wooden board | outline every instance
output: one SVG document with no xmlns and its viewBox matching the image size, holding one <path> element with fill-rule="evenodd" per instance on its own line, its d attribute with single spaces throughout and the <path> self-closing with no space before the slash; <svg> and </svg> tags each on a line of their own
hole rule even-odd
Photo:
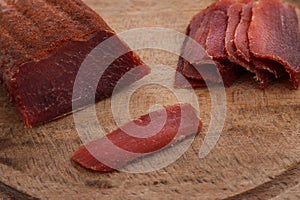
<svg viewBox="0 0 300 200">
<path fill-rule="evenodd" d="M 161 170 L 144 174 L 134 174 L 118 172 L 106 174 L 94 173 L 78 166 L 70 161 L 70 156 L 82 144 L 75 129 L 72 116 L 32 129 L 24 129 L 21 119 L 16 109 L 8 100 L 4 91 L 0 89 L 0 198 L 19 198 L 84 199 L 88 198 L 115 199 L 268 199 L 300 199 L 300 193 L 300 90 L 291 90 L 286 87 L 290 84 L 283 81 L 277 82 L 264 91 L 260 90 L 250 76 L 245 76 L 230 88 L 226 89 L 227 101 L 227 113 L 225 126 L 217 145 L 209 155 L 203 159 L 199 159 L 198 152 L 208 127 L 210 119 L 210 105 L 209 92 L 205 89 L 196 90 L 202 117 L 205 125 L 203 131 L 197 137 L 186 153 L 174 163 Z M 100 13 L 109 24 L 118 32 L 141 27 L 165 27 L 184 33 L 190 18 L 201 9 L 213 1 L 205 0 L 172 1 L 166 0 L 157 1 L 153 0 L 86 0 L 87 4 Z M 147 112 L 151 105 L 159 103 L 167 105 L 175 102 L 174 97 L 167 89 L 157 85 L 150 85 L 138 90 L 131 98 L 131 114 L 135 117 Z M 137 52 L 148 64 L 163 64 L 176 67 L 177 57 L 168 53 L 156 50 L 152 51 L 146 50 Z M 110 99 L 97 104 L 97 113 L 102 126 L 107 131 L 113 130 L 115 126 L 110 110 Z"/>
</svg>

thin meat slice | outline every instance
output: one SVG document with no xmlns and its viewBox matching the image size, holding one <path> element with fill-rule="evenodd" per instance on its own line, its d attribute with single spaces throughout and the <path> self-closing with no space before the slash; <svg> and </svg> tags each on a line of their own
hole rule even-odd
<svg viewBox="0 0 300 200">
<path fill-rule="evenodd" d="M 250 2 L 246 4 L 245 3 L 242 9 L 240 22 L 236 28 L 234 39 L 234 43 L 237 49 L 237 54 L 242 58 L 248 62 L 251 62 L 251 57 L 249 48 L 248 33 L 247 35 L 252 15 L 252 10 L 253 2 Z"/>
<path fill-rule="evenodd" d="M 290 5 L 281 3 L 277 0 L 261 0 L 258 2 L 254 3 L 253 10 L 253 14 L 248 33 L 250 51 L 254 54 L 254 56 L 259 58 L 268 59 L 279 62 L 283 66 L 290 77 L 290 79 L 293 84 L 294 88 L 298 88 L 300 75 L 300 38 L 297 15 L 294 7 Z"/>
<path fill-rule="evenodd" d="M 175 74 L 175 78 L 174 87 L 179 88 L 187 88 L 191 89 L 192 88 L 196 89 L 197 88 L 201 88 L 206 87 L 205 81 L 191 78 L 189 78 L 183 75 L 183 68 L 185 60 L 181 57 L 180 56 L 177 69 Z M 195 73 L 198 73 L 194 68 L 191 68 L 191 69 L 196 71 Z"/>
<path fill-rule="evenodd" d="M 119 169 L 132 161 L 163 149 L 187 137 L 200 131 L 202 127 L 202 122 L 197 116 L 196 112 L 190 104 L 176 104 L 143 116 L 136 120 L 129 122 L 118 129 L 110 133 L 104 137 L 87 144 L 74 153 L 72 160 L 84 167 L 95 171 L 108 172 Z M 156 124 L 161 124 L 162 120 L 164 122 L 161 129 L 156 133 L 150 133 L 153 134 L 147 137 L 141 133 L 145 132 L 146 136 L 148 134 L 142 128 L 142 132 L 137 131 L 135 127 L 138 126 L 145 129 L 150 126 L 149 132 L 154 130 Z"/>
<path fill-rule="evenodd" d="M 224 39 L 226 35 L 227 24 L 228 19 L 227 15 L 228 9 L 236 2 L 229 0 L 222 0 L 224 1 L 219 1 L 215 6 L 214 11 L 211 12 L 210 21 L 210 23 L 208 29 L 209 31 L 207 35 L 205 44 L 205 48 L 209 56 L 210 56 L 216 59 L 227 59 L 227 54 L 225 50 L 225 41 Z"/>
<path fill-rule="evenodd" d="M 225 41 L 225 48 L 228 55 L 228 58 L 229 60 L 242 66 L 247 64 L 250 62 L 247 62 L 243 59 L 238 56 L 237 53 L 237 49 L 234 43 L 235 34 L 236 30 L 237 27 L 240 22 L 242 9 L 244 4 L 240 3 L 236 3 L 231 6 L 230 7 L 228 10 L 228 24 L 226 32 Z"/>
<path fill-rule="evenodd" d="M 214 58 L 219 59 L 227 59 L 227 54 L 225 50 L 225 41 L 224 39 L 226 35 L 227 23 L 228 17 L 227 19 L 227 14 L 222 11 L 215 11 L 211 14 L 213 15 L 210 24 L 209 32 L 206 41 L 206 49 L 208 54 Z"/>
<path fill-rule="evenodd" d="M 132 82 L 141 78 L 150 72 L 150 68 L 145 65 L 133 51 L 117 37 L 115 33 L 97 13 L 92 10 L 80 0 L 35 0 L 33 1 L 0 1 L 0 62 L 1 66 L 0 76 L 11 98 L 15 103 L 24 120 L 25 126 L 29 127 L 52 120 L 72 112 L 72 103 L 79 105 L 75 109 L 111 96 L 114 88 L 122 76 L 128 72 L 132 78 Z M 77 93 L 72 96 L 75 80 L 82 63 L 93 49 L 110 37 L 111 42 L 93 63 L 89 63 L 91 70 L 84 71 L 80 81 L 81 85 Z M 117 52 L 123 52 L 107 64 L 105 54 L 112 55 Z M 91 84 L 87 83 L 95 78 L 96 91 L 90 91 Z M 102 77 L 98 77 L 96 71 L 104 71 Z M 129 72 L 134 69 L 141 69 L 133 73 Z M 77 101 L 71 101 L 74 96 Z"/>
<path fill-rule="evenodd" d="M 251 54 L 252 63 L 254 64 L 256 70 L 264 71 L 268 71 L 268 72 L 273 74 L 275 77 L 276 78 L 285 78 L 287 74 L 284 69 L 282 65 L 279 63 L 275 61 L 267 59 L 259 58 L 258 58 Z"/>
<path fill-rule="evenodd" d="M 220 74 L 225 87 L 230 87 L 240 76 L 243 71 L 242 71 L 241 67 L 232 62 L 231 62 L 227 59 L 214 59 L 214 61 L 217 67 L 219 74 Z"/>
</svg>

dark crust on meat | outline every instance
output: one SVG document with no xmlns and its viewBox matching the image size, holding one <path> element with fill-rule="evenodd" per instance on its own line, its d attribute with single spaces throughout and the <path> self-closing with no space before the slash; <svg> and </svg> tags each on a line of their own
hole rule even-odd
<svg viewBox="0 0 300 200">
<path fill-rule="evenodd" d="M 9 64 L 4 66 L 8 68 L 28 62 L 33 61 L 37 61 L 44 58 L 68 41 L 78 41 L 83 40 L 99 31 L 106 31 L 112 34 L 113 30 L 108 26 L 102 18 L 89 8 L 82 2 L 78 0 L 37 0 L 33 1 L 3 1 L 7 4 L 1 4 L 0 22 L 1 30 L 1 39 L 3 35 L 7 40 L 1 42 L 0 47 L 1 54 L 11 56 Z M 23 55 L 23 57 L 17 57 L 18 59 L 9 55 Z M 12 45 L 8 49 L 6 48 L 8 45 Z"/>
<path fill-rule="evenodd" d="M 115 32 L 107 25 L 103 19 L 80 0 L 45 0 L 23 1 L 9 1 L 5 0 L 0 2 L 0 25 L 1 29 L 0 38 L 0 59 L 1 69 L 0 74 L 12 100 L 15 102 L 24 120 L 26 126 L 29 127 L 60 117 L 72 111 L 72 97 L 73 85 L 80 66 L 88 53 L 101 42 L 115 35 Z M 127 49 L 129 52 L 113 62 L 105 72 L 98 85 L 96 96 L 96 101 L 110 96 L 116 83 L 127 71 L 140 65 L 145 65 L 121 40 L 117 39 L 115 48 Z M 149 72 L 149 68 L 145 66 L 133 79 L 139 79 Z M 86 72 L 86 76 L 94 74 L 92 72 Z M 86 103 L 91 102 L 88 98 Z"/>
</svg>

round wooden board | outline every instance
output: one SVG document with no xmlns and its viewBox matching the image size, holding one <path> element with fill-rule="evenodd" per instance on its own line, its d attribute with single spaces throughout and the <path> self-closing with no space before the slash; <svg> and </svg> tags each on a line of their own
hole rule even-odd
<svg viewBox="0 0 300 200">
<path fill-rule="evenodd" d="M 0 198 L 12 198 L 91 199 L 95 198 L 108 199 L 272 199 L 300 199 L 300 90 L 290 90 L 287 82 L 276 82 L 263 92 L 252 79 L 250 75 L 246 75 L 231 87 L 226 89 L 227 103 L 227 113 L 225 125 L 218 143 L 209 155 L 202 159 L 197 156 L 210 121 L 210 108 L 211 104 L 208 89 L 202 89 L 196 90 L 204 126 L 203 130 L 195 139 L 193 143 L 185 154 L 175 162 L 161 170 L 143 174 L 136 174 L 117 172 L 106 174 L 96 173 L 83 169 L 70 161 L 70 156 L 82 143 L 75 129 L 72 115 L 42 126 L 30 129 L 24 129 L 21 119 L 14 105 L 10 103 L 4 91 L 0 89 Z M 99 0 L 86 0 L 85 2 L 94 9 L 118 32 L 141 27 L 165 27 L 184 33 L 187 25 L 192 16 L 213 1 L 205 0 L 182 1 L 178 0 L 171 1 L 167 0 L 156 1 L 152 0 L 113 0 L 109 1 Z M 134 118 L 148 112 L 149 107 L 155 104 L 169 105 L 177 102 L 172 93 L 159 85 L 149 85 L 137 90 L 131 99 L 131 113 Z M 137 52 L 148 65 L 164 64 L 175 68 L 178 57 L 169 53 L 157 50 L 142 50 Z M 102 127 L 108 132 L 116 128 L 110 109 L 110 98 L 96 105 L 98 117 Z"/>
</svg>

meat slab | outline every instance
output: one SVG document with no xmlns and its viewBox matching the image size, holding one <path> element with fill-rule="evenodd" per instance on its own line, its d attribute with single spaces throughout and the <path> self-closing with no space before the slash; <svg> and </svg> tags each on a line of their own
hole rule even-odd
<svg viewBox="0 0 300 200">
<path fill-rule="evenodd" d="M 140 117 L 139 119 L 129 122 L 121 127 L 102 138 L 91 142 L 79 148 L 72 157 L 72 160 L 84 167 L 95 171 L 108 172 L 119 169 L 132 161 L 155 152 L 166 148 L 187 137 L 200 131 L 202 127 L 202 122 L 197 116 L 196 112 L 190 104 L 183 103 L 185 104 L 178 104 L 166 107 L 164 109 L 158 110 Z M 136 136 L 132 136 L 136 125 L 141 127 L 149 125 L 150 122 L 154 128 L 156 124 L 161 124 L 161 121 L 164 121 L 162 128 L 156 133 L 148 137 L 140 134 Z M 166 113 L 166 119 L 160 119 Z M 132 132 L 124 132 L 124 129 L 128 130 L 132 130 Z M 122 151 L 118 151 L 120 147 Z"/>
<path fill-rule="evenodd" d="M 103 19 L 80 0 L 36 0 L 32 1 L 0 1 L 0 24 L 1 28 L 0 37 L 0 76 L 11 98 L 17 106 L 24 120 L 26 127 L 30 127 L 45 122 L 49 121 L 67 114 L 72 111 L 72 95 L 75 78 L 82 63 L 88 54 L 99 44 L 110 37 L 115 36 L 115 32 L 107 25 Z M 148 74 L 150 70 L 121 40 L 116 37 L 114 41 L 114 45 L 110 47 L 110 51 L 123 51 L 128 52 L 115 60 L 105 71 L 99 82 L 96 94 L 91 95 L 98 101 L 111 95 L 114 87 L 120 78 L 131 69 L 141 66 L 139 71 L 132 75 L 132 81 L 139 79 Z M 101 62 L 102 58 L 98 56 L 96 70 L 101 69 L 105 69 Z M 94 75 L 94 71 L 86 71 L 84 77 L 88 78 Z M 78 94 L 78 98 L 85 98 L 84 94 Z M 83 92 L 87 88 L 82 88 Z"/>
</svg>

